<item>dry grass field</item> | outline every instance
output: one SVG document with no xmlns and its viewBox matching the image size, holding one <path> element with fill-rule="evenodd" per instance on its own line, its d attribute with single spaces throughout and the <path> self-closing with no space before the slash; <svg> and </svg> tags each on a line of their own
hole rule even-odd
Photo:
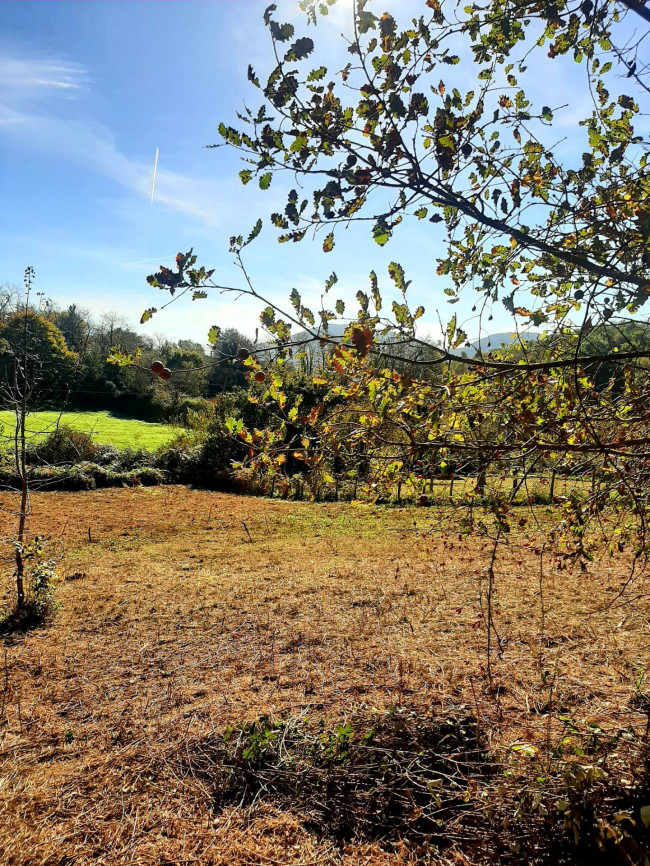
<svg viewBox="0 0 650 866">
<path fill-rule="evenodd" d="M 559 855 L 525 847 L 547 820 L 553 838 L 563 835 L 567 769 L 578 764 L 617 793 L 604 796 L 598 832 L 604 837 L 630 824 L 638 842 L 600 862 L 641 862 L 643 843 L 635 765 L 648 722 L 643 681 L 650 662 L 650 593 L 642 574 L 621 591 L 628 574 L 623 561 L 605 560 L 571 571 L 546 558 L 540 598 L 540 558 L 522 537 L 496 559 L 491 692 L 486 677 L 486 576 L 491 547 L 483 538 L 437 533 L 442 515 L 434 509 L 385 509 L 359 505 L 292 503 L 164 487 L 35 495 L 31 524 L 62 549 L 57 615 L 46 626 L 8 638 L 0 656 L 0 864 L 180 864 L 372 866 L 412 863 L 560 862 Z M 461 782 L 441 772 L 440 788 L 453 787 L 458 802 L 440 819 L 441 851 L 376 833 L 336 833 L 313 816 L 328 814 L 305 781 L 294 800 L 260 783 L 251 797 L 232 784 L 226 797 L 217 757 L 245 723 L 265 718 L 261 729 L 270 731 L 279 720 L 298 720 L 290 736 L 323 737 L 328 730 L 357 744 L 370 728 L 396 718 L 409 729 L 456 715 L 468 719 L 486 765 L 500 767 Z M 631 791 L 627 813 L 615 798 Z M 6 549 L 3 569 L 9 580 L 11 551 Z"/>
</svg>

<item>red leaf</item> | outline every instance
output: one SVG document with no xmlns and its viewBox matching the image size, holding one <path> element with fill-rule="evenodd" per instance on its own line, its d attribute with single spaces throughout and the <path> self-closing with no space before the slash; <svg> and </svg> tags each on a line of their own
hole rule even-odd
<svg viewBox="0 0 650 866">
<path fill-rule="evenodd" d="M 351 341 L 361 358 L 365 358 L 373 344 L 373 331 L 369 328 L 355 328 L 352 332 L 351 337 Z"/>
</svg>

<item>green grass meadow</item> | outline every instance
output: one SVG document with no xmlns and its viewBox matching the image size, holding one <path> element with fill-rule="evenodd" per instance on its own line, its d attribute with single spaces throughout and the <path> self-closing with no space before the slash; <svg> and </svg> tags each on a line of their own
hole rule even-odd
<svg viewBox="0 0 650 866">
<path fill-rule="evenodd" d="M 27 429 L 34 437 L 47 435 L 55 430 L 57 426 L 64 425 L 93 435 L 93 440 L 98 444 L 110 444 L 120 448 L 144 449 L 153 451 L 166 444 L 183 431 L 183 428 L 163 424 L 153 423 L 117 416 L 107 411 L 58 412 L 54 411 L 38 411 L 30 414 L 27 420 Z M 0 433 L 3 437 L 12 436 L 15 422 L 14 412 L 9 411 L 0 411 Z"/>
</svg>

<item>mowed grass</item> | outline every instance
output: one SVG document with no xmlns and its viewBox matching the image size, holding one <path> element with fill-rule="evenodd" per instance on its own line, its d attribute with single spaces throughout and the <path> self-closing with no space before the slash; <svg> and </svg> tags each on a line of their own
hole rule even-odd
<svg viewBox="0 0 650 866">
<path fill-rule="evenodd" d="M 650 664 L 650 603 L 643 573 L 630 582 L 626 557 L 598 559 L 583 572 L 534 549 L 535 526 L 514 532 L 494 562 L 494 629 L 491 644 L 492 690 L 487 679 L 486 591 L 493 546 L 485 536 L 460 536 L 454 509 L 400 509 L 351 504 L 293 503 L 168 487 L 33 495 L 30 526 L 62 546 L 57 616 L 45 627 L 7 641 L 5 658 L 0 660 L 0 849 L 3 866 L 154 864 L 198 864 L 202 866 L 404 866 L 408 863 L 467 864 L 561 861 L 517 859 L 517 839 L 530 837 L 531 825 L 515 817 L 516 802 L 498 810 L 508 791 L 553 790 L 544 802 L 561 801 L 563 760 L 601 765 L 596 745 L 623 730 L 633 743 L 646 731 L 648 715 L 638 697 Z M 497 839 L 511 833 L 497 860 L 479 848 L 455 854 L 456 822 L 449 826 L 450 849 L 439 857 L 379 839 L 349 839 L 342 845 L 317 823 L 306 799 L 279 803 L 269 794 L 215 809 L 215 793 L 228 777 L 216 764 L 211 773 L 195 771 L 196 759 L 224 740 L 224 731 L 265 717 L 272 722 L 300 717 L 319 732 L 350 721 L 360 742 L 373 714 L 391 710 L 437 718 L 460 708 L 476 718 L 486 751 L 507 770 L 461 791 L 459 812 L 485 821 L 494 801 Z M 609 776 L 629 779 L 623 741 L 606 767 Z M 6 597 L 10 593 L 13 548 L 1 549 Z M 13 518 L 3 509 L 0 532 L 10 537 Z M 12 496 L 4 492 L 0 507 L 12 508 Z M 564 818 L 559 814 L 556 836 L 564 833 Z"/>
<path fill-rule="evenodd" d="M 27 423 L 29 438 L 33 442 L 54 431 L 58 425 L 66 425 L 76 430 L 92 434 L 93 440 L 98 444 L 110 444 L 120 448 L 144 449 L 153 451 L 166 444 L 183 430 L 179 427 L 127 418 L 115 415 L 107 411 L 88 411 L 72 412 L 38 411 L 30 414 Z M 15 423 L 15 417 L 12 411 L 0 411 L 0 434 L 4 437 L 12 435 Z"/>
</svg>

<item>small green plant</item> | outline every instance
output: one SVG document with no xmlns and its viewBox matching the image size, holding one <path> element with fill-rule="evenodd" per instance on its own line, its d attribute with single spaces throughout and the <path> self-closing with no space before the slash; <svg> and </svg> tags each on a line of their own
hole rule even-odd
<svg viewBox="0 0 650 866">
<path fill-rule="evenodd" d="M 282 721 L 275 723 L 269 722 L 268 717 L 264 716 L 257 721 L 244 726 L 242 730 L 242 737 L 245 743 L 242 747 L 241 756 L 242 761 L 253 767 L 258 767 L 262 764 L 264 757 L 275 753 L 275 748 L 279 733 L 285 725 Z"/>
<path fill-rule="evenodd" d="M 54 588 L 59 578 L 56 568 L 56 560 L 48 557 L 46 552 L 47 540 L 42 536 L 37 536 L 23 549 L 23 558 L 26 564 L 27 590 L 27 603 L 31 605 L 35 614 L 42 618 L 55 610 Z"/>
<path fill-rule="evenodd" d="M 354 734 L 354 730 L 350 724 L 338 724 L 334 732 L 326 732 L 322 737 L 323 754 L 327 757 L 332 758 L 337 758 L 344 761 L 349 757 L 350 749 Z"/>
<path fill-rule="evenodd" d="M 44 622 L 56 610 L 55 589 L 59 576 L 56 567 L 56 559 L 46 552 L 47 540 L 41 536 L 37 536 L 19 548 L 17 541 L 14 544 L 24 566 L 23 579 L 24 599 L 18 608 L 6 608 L 0 616 L 0 632 L 13 632 L 31 628 Z"/>
</svg>

